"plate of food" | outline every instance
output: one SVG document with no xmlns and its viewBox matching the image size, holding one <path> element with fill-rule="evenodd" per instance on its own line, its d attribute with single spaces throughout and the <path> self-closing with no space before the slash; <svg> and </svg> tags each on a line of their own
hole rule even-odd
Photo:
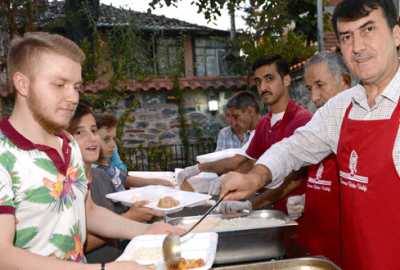
<svg viewBox="0 0 400 270">
<path fill-rule="evenodd" d="M 213 264 L 216 252 L 218 239 L 218 234 L 214 232 L 209 232 L 205 233 L 191 233 L 181 238 L 181 264 L 179 270 L 195 268 L 199 270 L 203 270 L 210 269 Z M 140 264 L 148 266 L 153 266 L 152 269 L 163 270 L 167 270 L 162 255 L 162 245 L 163 241 L 166 236 L 165 234 L 161 235 L 143 235 L 133 238 L 125 249 L 122 255 L 116 260 L 119 261 L 134 260 Z"/>
<path fill-rule="evenodd" d="M 107 194 L 106 197 L 114 201 L 119 201 L 129 207 L 136 201 L 147 200 L 150 202 L 143 206 L 150 208 L 155 209 L 165 214 L 169 214 L 177 212 L 181 210 L 185 207 L 191 207 L 201 205 L 212 197 L 209 195 L 184 191 L 164 186 L 156 186 L 152 185 L 147 187 L 136 188 L 124 191 Z"/>
</svg>

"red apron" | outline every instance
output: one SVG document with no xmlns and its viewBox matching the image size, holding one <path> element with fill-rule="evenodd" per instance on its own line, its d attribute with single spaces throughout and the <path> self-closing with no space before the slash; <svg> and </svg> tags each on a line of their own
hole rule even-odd
<svg viewBox="0 0 400 270">
<path fill-rule="evenodd" d="M 353 105 L 351 103 L 346 111 L 342 125 L 338 145 L 337 156 L 340 172 L 341 223 L 342 237 L 342 268 L 348 270 L 360 269 L 367 270 L 386 269 L 400 269 L 400 216 L 398 212 L 400 208 L 400 178 L 395 167 L 392 154 L 399 127 L 400 105 L 396 107 L 390 119 L 384 120 L 374 120 L 368 121 L 352 120 L 347 117 Z"/>
<path fill-rule="evenodd" d="M 309 172 L 307 182 L 305 206 L 305 211 L 302 218 L 302 222 L 300 226 L 300 232 L 301 242 L 312 255 L 323 255 L 340 267 L 341 265 L 340 220 L 339 176 L 337 163 L 335 154 L 331 154 L 318 164 L 309 166 Z"/>
<path fill-rule="evenodd" d="M 280 135 L 279 140 L 274 143 L 277 143 L 280 141 L 284 138 L 285 138 L 285 130 L 287 122 L 288 112 L 289 107 L 296 102 L 294 101 L 296 100 L 291 100 L 288 105 L 285 111 L 284 115 L 282 119 L 282 122 L 280 130 Z M 276 209 L 280 210 L 286 214 L 288 214 L 287 211 L 286 203 L 289 196 L 287 196 L 281 200 L 273 205 Z M 302 181 L 302 183 L 300 187 L 290 193 L 290 196 L 301 195 L 305 193 L 306 188 L 305 181 Z M 268 189 L 264 187 L 263 187 L 258 190 L 259 193 L 262 193 Z M 270 147 L 265 150 L 266 152 Z"/>
</svg>

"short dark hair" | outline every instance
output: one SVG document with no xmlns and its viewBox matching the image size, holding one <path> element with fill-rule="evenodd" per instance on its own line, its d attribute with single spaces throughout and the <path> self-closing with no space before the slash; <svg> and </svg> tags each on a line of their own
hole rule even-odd
<svg viewBox="0 0 400 270">
<path fill-rule="evenodd" d="M 94 115 L 90 107 L 83 103 L 79 102 L 75 111 L 74 116 L 73 116 L 67 129 L 67 130 L 69 133 L 73 133 L 78 123 L 82 117 L 88 114 Z"/>
<path fill-rule="evenodd" d="M 255 70 L 263 66 L 267 65 L 276 64 L 277 71 L 281 77 L 282 79 L 287 75 L 289 74 L 289 66 L 285 58 L 278 54 L 267 54 L 257 59 L 252 65 L 251 69 L 254 74 Z"/>
<path fill-rule="evenodd" d="M 82 103 L 91 108 L 93 108 L 92 104 L 91 103 L 91 102 L 86 99 L 80 98 L 79 101 L 79 103 Z"/>
<path fill-rule="evenodd" d="M 332 18 L 332 24 L 337 37 L 340 43 L 338 34 L 337 25 L 338 20 L 348 22 L 357 20 L 363 18 L 369 15 L 372 10 L 375 10 L 381 7 L 387 22 L 389 29 L 393 29 L 393 28 L 397 23 L 397 14 L 395 6 L 393 0 L 344 0 L 339 2 L 334 11 Z"/>
<path fill-rule="evenodd" d="M 246 91 L 242 91 L 237 93 L 229 99 L 227 104 L 226 105 L 227 108 L 235 107 L 235 108 L 239 109 L 243 112 L 245 112 L 248 106 L 250 106 L 254 108 L 257 114 L 261 113 L 260 112 L 260 108 L 259 104 L 254 96 L 250 92 Z"/>
<path fill-rule="evenodd" d="M 96 114 L 94 115 L 96 122 L 97 128 L 99 129 L 103 127 L 106 127 L 108 130 L 117 126 L 118 119 L 114 116 L 105 114 Z"/>
</svg>

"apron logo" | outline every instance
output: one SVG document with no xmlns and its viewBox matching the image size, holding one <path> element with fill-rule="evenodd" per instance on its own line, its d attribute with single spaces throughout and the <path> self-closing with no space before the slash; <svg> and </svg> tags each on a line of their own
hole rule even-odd
<svg viewBox="0 0 400 270">
<path fill-rule="evenodd" d="M 340 171 L 341 183 L 345 185 L 345 186 L 349 186 L 353 188 L 357 188 L 364 191 L 364 193 L 367 189 L 366 184 L 368 184 L 368 177 L 357 175 L 357 167 L 358 157 L 357 153 L 353 150 L 350 155 L 349 164 L 349 168 L 350 172 L 349 173 L 343 172 L 345 171 Z M 351 181 L 343 181 L 345 180 L 351 180 Z M 357 182 L 357 183 L 350 182 L 352 181 Z"/>
<path fill-rule="evenodd" d="M 324 185 L 331 186 L 332 181 L 322 180 L 321 181 L 322 174 L 324 170 L 324 168 L 323 163 L 321 163 L 318 169 L 317 173 L 316 178 L 309 177 L 308 181 L 314 184 Z"/>
</svg>

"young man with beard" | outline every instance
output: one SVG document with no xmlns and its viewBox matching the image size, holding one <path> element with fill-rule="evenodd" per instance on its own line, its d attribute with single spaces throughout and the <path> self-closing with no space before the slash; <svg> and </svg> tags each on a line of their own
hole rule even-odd
<svg viewBox="0 0 400 270">
<path fill-rule="evenodd" d="M 336 6 L 332 19 L 332 23 L 339 41 L 341 51 L 347 65 L 354 76 L 359 79 L 359 83 L 354 87 L 335 96 L 316 112 L 313 118 L 305 127 L 298 129 L 294 135 L 270 148 L 259 160 L 254 168 L 247 174 L 230 173 L 226 177 L 221 189 L 221 196 L 228 193 L 226 200 L 234 200 L 246 197 L 265 184 L 279 185 L 281 176 L 306 165 L 316 164 L 332 153 L 336 154 L 339 168 L 340 182 L 340 210 L 342 265 L 343 269 L 399 269 L 399 261 L 400 217 L 395 211 L 400 205 L 400 134 L 399 130 L 400 107 L 400 76 L 398 50 L 400 43 L 400 28 L 397 22 L 396 8 L 392 0 L 343 0 Z M 330 210 L 330 205 L 326 205 L 326 211 Z"/>
<path fill-rule="evenodd" d="M 104 269 L 104 264 L 91 265 L 71 263 L 86 261 L 83 251 L 87 231 L 104 237 L 130 239 L 141 234 L 178 232 L 176 228 L 162 224 L 147 225 L 129 220 L 94 204 L 88 191 L 89 187 L 84 165 L 79 147 L 71 135 L 63 131 L 68 126 L 78 103 L 79 95 L 78 90 L 82 82 L 81 73 L 81 65 L 85 57 L 83 53 L 75 43 L 61 36 L 38 32 L 24 34 L 22 38 L 17 36 L 12 40 L 8 60 L 8 73 L 11 89 L 16 97 L 14 109 L 11 116 L 4 118 L 0 125 L 0 227 L 0 269 Z M 114 262 L 106 265 L 107 270 L 114 269 L 147 269 L 134 262 Z"/>
<path fill-rule="evenodd" d="M 182 183 L 184 179 L 203 172 L 213 172 L 221 175 L 228 172 L 240 169 L 244 172 L 248 171 L 259 157 L 272 145 L 286 137 L 291 136 L 296 129 L 306 124 L 312 117 L 312 113 L 298 105 L 294 100 L 290 100 L 288 89 L 291 81 L 289 73 L 289 67 L 285 59 L 276 54 L 269 54 L 259 58 L 253 63 L 252 68 L 254 75 L 254 80 L 258 91 L 265 105 L 270 106 L 270 112 L 266 115 L 258 122 L 255 133 L 247 149 L 243 155 L 237 155 L 233 157 L 213 162 L 199 164 L 187 168 L 178 174 L 178 184 Z M 286 212 L 286 201 L 277 204 L 277 208 Z M 243 209 L 251 209 L 251 203 L 247 202 L 239 207 Z M 306 188 L 304 184 L 295 194 L 303 194 Z M 291 177 L 295 175 L 302 175 L 303 171 L 294 173 Z M 221 180 L 216 186 L 220 186 Z M 214 185 L 214 190 L 218 190 Z"/>
</svg>

